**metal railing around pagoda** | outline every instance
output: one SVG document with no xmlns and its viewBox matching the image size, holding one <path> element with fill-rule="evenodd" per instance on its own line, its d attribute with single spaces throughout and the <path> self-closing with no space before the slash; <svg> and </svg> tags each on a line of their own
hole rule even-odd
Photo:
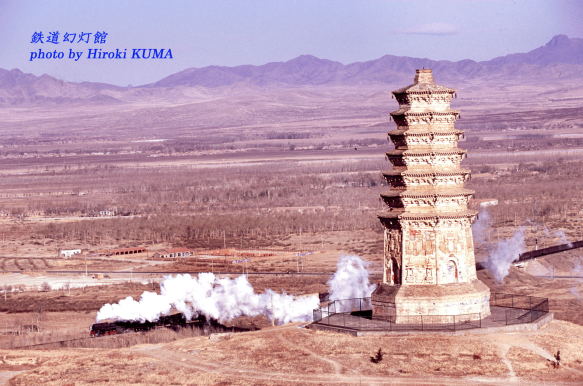
<svg viewBox="0 0 583 386">
<path fill-rule="evenodd" d="M 373 331 L 454 331 L 534 322 L 549 312 L 549 306 L 548 299 L 530 296 L 499 293 L 491 293 L 490 302 L 492 314 L 483 320 L 481 313 L 454 315 L 399 315 L 397 320 L 394 303 L 382 302 L 375 301 L 374 306 L 377 315 L 373 315 L 373 304 L 370 297 L 335 300 L 313 311 L 313 321 L 318 324 L 350 330 Z"/>
<path fill-rule="evenodd" d="M 503 320 L 500 313 L 494 314 L 493 317 L 495 321 L 504 321 L 506 325 L 512 324 L 531 323 L 538 319 L 549 312 L 549 302 L 547 298 L 535 297 L 533 296 L 499 293 L 493 292 L 490 297 L 490 305 L 504 309 L 504 315 Z"/>
</svg>

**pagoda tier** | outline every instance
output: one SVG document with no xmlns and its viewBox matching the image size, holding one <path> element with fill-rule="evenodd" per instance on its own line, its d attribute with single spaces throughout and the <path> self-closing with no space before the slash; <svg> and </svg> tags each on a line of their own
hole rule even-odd
<svg viewBox="0 0 583 386">
<path fill-rule="evenodd" d="M 441 170 L 411 169 L 386 171 L 382 173 L 388 184 L 394 188 L 398 188 L 423 189 L 429 187 L 448 187 L 452 186 L 459 187 L 463 187 L 465 181 L 470 178 L 470 171 L 465 169 L 457 168 L 459 169 L 451 168 Z"/>
<path fill-rule="evenodd" d="M 396 149 L 402 149 L 419 147 L 423 147 L 431 149 L 446 146 L 456 145 L 463 133 L 462 131 L 453 129 L 448 129 L 441 131 L 424 131 L 409 129 L 399 129 L 389 132 L 388 135 L 389 139 L 393 142 Z"/>
<path fill-rule="evenodd" d="M 385 193 L 381 193 L 381 197 L 384 202 L 390 209 L 378 215 L 380 217 L 385 216 L 386 213 L 394 212 L 403 209 L 411 213 L 420 212 L 435 212 L 462 211 L 466 210 L 469 199 L 473 196 L 473 191 L 465 189 L 455 188 L 451 189 L 441 189 L 437 191 L 423 191 L 417 190 L 389 191 Z"/>
<path fill-rule="evenodd" d="M 385 229 L 384 271 L 383 282 L 373 294 L 373 304 L 387 302 L 395 303 L 395 319 L 397 323 L 412 315 L 433 315 L 439 322 L 439 317 L 455 315 L 469 320 L 486 317 L 489 313 L 489 290 L 476 276 L 471 224 L 475 220 L 476 211 L 468 209 L 468 203 L 474 192 L 463 186 L 470 177 L 470 171 L 460 166 L 467 152 L 457 146 L 464 132 L 455 128 L 455 122 L 459 117 L 459 112 L 450 108 L 450 104 L 455 95 L 455 90 L 434 83 L 431 70 L 418 70 L 413 84 L 393 92 L 400 108 L 390 114 L 397 127 L 387 134 L 395 149 L 387 152 L 386 157 L 394 168 L 382 173 L 391 189 L 381 194 L 381 198 L 388 208 L 377 215 Z M 386 312 L 387 307 L 376 307 L 374 313 Z M 425 290 L 414 290 L 421 285 Z"/>
<path fill-rule="evenodd" d="M 387 152 L 386 155 L 387 159 L 396 167 L 402 166 L 406 166 L 411 168 L 415 167 L 419 167 L 423 168 L 432 167 L 439 164 L 439 168 L 459 168 L 462 160 L 465 159 L 466 151 L 458 148 L 444 148 L 436 149 L 417 148 L 413 149 L 399 149 Z"/>
</svg>

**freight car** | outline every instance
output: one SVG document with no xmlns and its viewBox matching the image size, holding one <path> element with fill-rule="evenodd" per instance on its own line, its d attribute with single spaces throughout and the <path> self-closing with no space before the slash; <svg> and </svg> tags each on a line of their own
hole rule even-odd
<svg viewBox="0 0 583 386">
<path fill-rule="evenodd" d="M 187 320 L 183 313 L 176 313 L 175 314 L 162 316 L 155 322 L 143 321 L 145 322 L 135 321 L 117 321 L 96 323 L 91 326 L 90 335 L 95 337 L 107 335 L 112 335 L 130 332 L 135 332 L 148 331 L 157 328 L 168 328 L 177 331 L 182 328 L 187 327 L 202 327 L 208 323 L 205 317 L 201 315 L 196 318 L 191 320 Z"/>
</svg>

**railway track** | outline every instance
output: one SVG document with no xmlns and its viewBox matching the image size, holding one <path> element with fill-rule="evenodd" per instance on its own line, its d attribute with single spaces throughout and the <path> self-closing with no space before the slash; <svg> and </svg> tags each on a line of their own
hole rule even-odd
<svg viewBox="0 0 583 386">
<path fill-rule="evenodd" d="M 106 335 L 98 337 L 91 337 L 91 336 L 76 338 L 61 340 L 39 343 L 27 345 L 15 346 L 10 347 L 10 349 L 20 349 L 41 348 L 44 346 L 50 346 L 54 345 L 60 347 L 69 347 L 68 345 L 74 342 L 94 342 L 95 340 L 104 341 L 115 339 L 117 337 L 121 336 L 125 336 L 129 337 L 142 334 L 143 336 L 144 332 L 125 332 L 122 334 Z"/>
<path fill-rule="evenodd" d="M 579 248 L 583 247 L 583 240 L 570 243 L 561 244 L 549 247 L 534 250 L 526 252 L 520 254 L 516 262 L 520 262 L 535 259 L 539 257 L 545 256 L 565 251 Z"/>
<path fill-rule="evenodd" d="M 114 271 L 92 270 L 84 271 L 86 270 L 44 270 L 41 272 L 48 274 L 91 274 L 124 275 L 157 274 L 161 275 L 184 274 L 197 274 L 209 272 L 208 270 L 194 271 Z M 267 271 L 263 272 L 259 271 L 255 272 L 228 271 L 230 272 L 213 272 L 218 275 L 240 275 L 244 274 L 250 276 L 264 275 L 265 276 L 281 276 L 285 275 L 294 276 L 329 276 L 334 274 L 334 271 L 326 272 L 295 272 L 291 271 L 271 272 Z M 22 273 L 22 270 L 5 270 L 2 272 L 11 273 Z"/>
</svg>

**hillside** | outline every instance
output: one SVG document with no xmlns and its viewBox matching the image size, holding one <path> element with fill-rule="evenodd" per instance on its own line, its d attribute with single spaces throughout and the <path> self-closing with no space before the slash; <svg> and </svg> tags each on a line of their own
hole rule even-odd
<svg viewBox="0 0 583 386">
<path fill-rule="evenodd" d="M 374 60 L 346 64 L 309 55 L 303 55 L 285 62 L 273 62 L 258 66 L 246 65 L 232 67 L 218 66 L 209 66 L 201 68 L 189 68 L 166 77 L 154 83 L 138 87 L 121 87 L 100 83 L 83 82 L 79 83 L 62 81 L 48 75 L 37 76 L 24 73 L 17 69 L 9 70 L 0 69 L 0 106 L 18 105 L 75 104 L 111 104 L 139 100 L 179 100 L 188 101 L 191 95 L 205 89 L 275 87 L 384 85 L 399 84 L 409 79 L 416 68 L 432 68 L 441 82 L 453 82 L 454 86 L 469 81 L 484 83 L 494 81 L 502 85 L 522 83 L 529 84 L 539 84 L 556 80 L 580 80 L 583 76 L 583 39 L 559 35 L 552 38 L 548 43 L 529 52 L 512 54 L 480 62 L 467 59 L 455 62 L 387 55 Z"/>
<path fill-rule="evenodd" d="M 308 55 L 303 55 L 285 62 L 274 62 L 259 66 L 250 65 L 231 67 L 212 66 L 201 68 L 191 68 L 169 76 L 147 86 L 154 87 L 198 86 L 215 87 L 243 83 L 258 85 L 293 85 L 350 84 L 373 83 L 391 83 L 406 78 L 418 68 L 431 68 L 444 80 L 487 77 L 494 76 L 503 81 L 511 81 L 517 78 L 530 80 L 572 77 L 580 78 L 583 67 L 583 39 L 567 37 L 563 34 L 554 37 L 546 44 L 529 52 L 513 54 L 495 58 L 488 61 L 478 62 L 468 59 L 455 62 L 388 55 L 369 61 L 345 64 Z"/>
</svg>

